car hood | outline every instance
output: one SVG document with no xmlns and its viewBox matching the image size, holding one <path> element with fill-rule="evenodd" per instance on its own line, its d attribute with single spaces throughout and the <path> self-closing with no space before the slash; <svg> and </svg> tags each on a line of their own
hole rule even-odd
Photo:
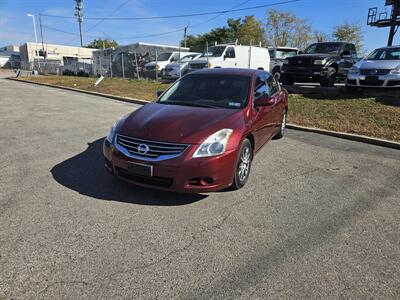
<svg viewBox="0 0 400 300">
<path fill-rule="evenodd" d="M 361 69 L 394 69 L 400 65 L 400 60 L 383 60 L 379 61 L 375 60 L 361 60 L 363 61 L 359 61 L 355 66 Z"/>
<path fill-rule="evenodd" d="M 156 66 L 156 62 L 148 62 L 150 63 L 146 63 L 145 66 L 145 67 Z"/>
<path fill-rule="evenodd" d="M 302 54 L 293 56 L 288 58 L 289 60 L 294 59 L 294 60 L 299 59 L 305 58 L 322 59 L 327 58 L 336 57 L 339 55 L 337 54 L 326 54 L 320 53 L 322 54 L 316 53 L 314 54 Z"/>
<path fill-rule="evenodd" d="M 210 135 L 219 130 L 225 128 L 232 128 L 233 123 L 242 116 L 242 110 L 232 109 L 219 109 L 163 104 L 152 102 L 140 108 L 129 115 L 123 122 L 119 128 L 118 132 L 124 135 L 144 139 L 158 141 L 177 143 L 196 144 L 200 143 Z"/>
<path fill-rule="evenodd" d="M 166 68 L 174 68 L 178 69 L 184 67 L 184 65 L 188 64 L 186 63 L 171 63 L 167 65 L 166 64 Z"/>
</svg>

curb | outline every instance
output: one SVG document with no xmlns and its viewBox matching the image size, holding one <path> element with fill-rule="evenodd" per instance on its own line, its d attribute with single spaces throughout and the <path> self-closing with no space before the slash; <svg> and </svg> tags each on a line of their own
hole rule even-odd
<svg viewBox="0 0 400 300">
<path fill-rule="evenodd" d="M 288 123 L 286 128 L 297 130 L 316 133 L 335 137 L 349 140 L 361 142 L 369 144 L 381 146 L 400 150 L 400 142 L 398 142 L 382 139 L 370 137 L 362 135 L 353 134 L 349 133 L 332 131 L 323 129 L 302 126 Z M 58 86 L 54 85 L 29 81 L 20 80 L 13 78 L 9 77 L 5 79 L 20 82 L 44 86 L 54 88 L 72 91 L 106 98 L 110 98 L 115 100 L 142 105 L 146 104 L 150 102 L 145 100 L 118 96 L 107 94 L 83 90 L 67 87 Z"/>
<path fill-rule="evenodd" d="M 30 81 L 20 80 L 10 77 L 8 77 L 5 79 L 19 82 L 31 84 L 43 86 L 59 89 L 77 92 L 101 97 L 108 98 L 125 102 L 143 105 L 148 103 L 152 101 L 147 101 L 145 100 L 126 97 L 118 96 L 102 93 L 90 91 L 68 87 L 66 87 L 55 85 Z"/>
<path fill-rule="evenodd" d="M 400 143 L 398 142 L 382 139 L 369 137 L 367 136 L 348 133 L 343 132 L 339 132 L 322 129 L 302 126 L 294 124 L 287 124 L 287 128 L 303 131 L 316 133 L 331 136 L 349 140 L 355 141 L 381 146 L 400 150 Z"/>
</svg>

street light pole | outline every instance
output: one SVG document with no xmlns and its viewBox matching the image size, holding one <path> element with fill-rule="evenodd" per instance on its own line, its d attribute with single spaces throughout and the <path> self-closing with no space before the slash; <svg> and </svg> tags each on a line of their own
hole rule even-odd
<svg viewBox="0 0 400 300">
<path fill-rule="evenodd" d="M 34 65 L 35 63 L 35 58 L 37 55 L 37 42 L 38 44 L 37 36 L 36 27 L 35 16 L 32 14 L 27 14 L 28 17 L 32 17 L 33 27 L 34 31 L 35 43 L 35 53 L 33 59 Z"/>
</svg>

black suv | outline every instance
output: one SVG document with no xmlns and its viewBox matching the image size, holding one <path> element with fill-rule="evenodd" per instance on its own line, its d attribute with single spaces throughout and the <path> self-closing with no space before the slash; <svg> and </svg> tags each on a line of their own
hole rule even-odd
<svg viewBox="0 0 400 300">
<path fill-rule="evenodd" d="M 281 75 L 283 84 L 288 85 L 292 85 L 296 82 L 319 82 L 323 86 L 333 86 L 337 78 L 345 78 L 349 69 L 350 69 L 357 60 L 357 54 L 355 45 L 350 43 L 340 42 L 325 42 L 312 44 L 298 55 L 286 59 L 281 70 Z"/>
</svg>

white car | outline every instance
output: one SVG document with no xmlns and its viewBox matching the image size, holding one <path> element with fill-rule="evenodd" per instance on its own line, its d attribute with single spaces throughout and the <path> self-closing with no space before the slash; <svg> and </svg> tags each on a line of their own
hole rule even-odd
<svg viewBox="0 0 400 300">
<path fill-rule="evenodd" d="M 175 51 L 177 52 L 166 52 L 159 54 L 156 61 L 148 62 L 150 63 L 145 64 L 145 72 L 149 74 L 155 74 L 155 70 L 157 70 L 158 74 L 161 74 L 165 68 L 169 63 L 172 63 L 178 61 L 180 57 L 182 57 L 191 54 L 197 54 L 193 52 L 181 52 Z"/>
<path fill-rule="evenodd" d="M 190 61 L 191 61 L 200 57 L 202 53 L 194 53 L 184 56 L 180 59 L 174 63 L 167 64 L 165 68 L 164 67 L 164 71 L 162 74 L 162 78 L 165 79 L 170 80 L 174 80 L 178 79 L 183 75 L 183 71 Z"/>
<path fill-rule="evenodd" d="M 267 48 L 253 46 L 233 45 L 228 45 L 218 45 L 209 47 L 208 51 L 205 51 L 199 58 L 189 62 L 187 69 L 187 73 L 198 69 L 207 68 L 240 68 L 261 69 L 267 71 L 270 69 L 270 56 Z"/>
<path fill-rule="evenodd" d="M 347 76 L 346 85 L 347 90 L 351 91 L 355 91 L 360 88 L 364 87 L 385 88 L 400 88 L 400 46 L 387 47 L 379 48 L 375 50 L 365 58 L 353 65 L 348 72 Z"/>
</svg>

